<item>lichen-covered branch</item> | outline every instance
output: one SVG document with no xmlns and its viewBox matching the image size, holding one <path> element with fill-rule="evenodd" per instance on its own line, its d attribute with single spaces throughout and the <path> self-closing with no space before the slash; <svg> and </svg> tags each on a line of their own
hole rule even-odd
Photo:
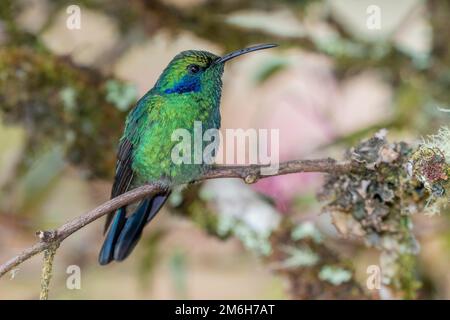
<svg viewBox="0 0 450 320">
<path fill-rule="evenodd" d="M 41 278 L 41 285 L 40 300 L 47 300 L 48 298 L 49 288 L 52 275 L 53 263 L 56 252 L 59 246 L 59 242 L 53 242 L 51 246 L 44 250 L 43 264 Z"/>
<path fill-rule="evenodd" d="M 347 161 L 360 163 L 365 169 L 357 173 L 333 174 L 328 175 L 319 198 L 327 203 L 323 210 L 331 215 L 336 228 L 345 238 L 362 238 L 366 244 L 380 250 L 380 266 L 383 271 L 382 283 L 391 289 L 390 296 L 399 297 L 414 298 L 420 285 L 417 279 L 416 255 L 419 251 L 419 246 L 414 234 L 412 216 L 418 213 L 433 214 L 441 211 L 448 201 L 449 180 L 450 132 L 447 128 L 442 128 L 437 134 L 432 136 L 417 147 L 413 147 L 403 142 L 389 144 L 383 131 L 351 148 L 347 155 Z"/>
</svg>

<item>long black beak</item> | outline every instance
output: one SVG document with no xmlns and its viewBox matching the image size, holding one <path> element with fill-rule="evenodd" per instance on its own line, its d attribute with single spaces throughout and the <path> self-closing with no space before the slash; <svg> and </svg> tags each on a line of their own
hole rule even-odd
<svg viewBox="0 0 450 320">
<path fill-rule="evenodd" d="M 231 52 L 227 54 L 215 61 L 215 63 L 223 63 L 241 55 L 249 53 L 254 51 L 272 48 L 279 46 L 276 44 L 260 44 L 262 45 L 257 45 L 250 47 Z"/>
</svg>

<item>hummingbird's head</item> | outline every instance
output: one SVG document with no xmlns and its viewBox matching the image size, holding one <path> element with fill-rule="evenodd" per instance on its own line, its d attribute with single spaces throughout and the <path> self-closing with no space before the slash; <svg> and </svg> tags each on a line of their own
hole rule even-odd
<svg viewBox="0 0 450 320">
<path fill-rule="evenodd" d="M 176 55 L 169 64 L 159 78 L 155 86 L 161 94 L 186 94 L 200 92 L 221 91 L 221 79 L 224 69 L 224 63 L 238 56 L 254 51 L 275 47 L 277 45 L 269 44 L 250 47 L 232 52 L 222 57 L 218 56 L 206 51 L 200 51 L 192 50 L 184 51 Z"/>
<path fill-rule="evenodd" d="M 206 82 L 216 79 L 220 80 L 223 73 L 223 64 L 214 64 L 214 61 L 221 58 L 209 52 L 205 51 L 188 50 L 190 51 L 184 51 L 176 55 L 168 65 L 158 80 L 156 86 L 162 94 L 186 94 L 201 91 L 205 86 Z"/>
</svg>

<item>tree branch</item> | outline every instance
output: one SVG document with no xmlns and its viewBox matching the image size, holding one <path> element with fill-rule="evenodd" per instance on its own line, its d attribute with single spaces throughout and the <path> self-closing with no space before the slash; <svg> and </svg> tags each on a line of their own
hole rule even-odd
<svg viewBox="0 0 450 320">
<path fill-rule="evenodd" d="M 54 244 L 59 243 L 75 232 L 106 214 L 126 205 L 137 201 L 157 192 L 164 190 L 164 186 L 157 184 L 146 184 L 107 201 L 94 209 L 66 223 L 57 229 L 49 231 L 39 231 L 37 234 L 41 240 L 0 266 L 0 277 L 30 258 L 43 251 L 51 248 Z M 222 178 L 238 178 L 242 179 L 247 183 L 254 183 L 260 179 L 273 176 L 304 172 L 341 173 L 346 173 L 359 170 L 358 166 L 351 162 L 339 162 L 330 158 L 325 159 L 309 160 L 297 160 L 281 163 L 277 172 L 269 175 L 261 175 L 261 169 L 266 167 L 261 165 L 243 166 L 223 166 L 211 167 L 207 170 L 195 182 L 209 179 Z"/>
</svg>

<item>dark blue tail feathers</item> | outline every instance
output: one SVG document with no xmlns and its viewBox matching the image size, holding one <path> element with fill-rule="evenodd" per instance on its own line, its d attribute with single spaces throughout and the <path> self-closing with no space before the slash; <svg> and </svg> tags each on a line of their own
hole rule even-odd
<svg viewBox="0 0 450 320">
<path fill-rule="evenodd" d="M 118 209 L 111 224 L 105 240 L 101 249 L 99 256 L 99 262 L 101 265 L 105 265 L 113 260 L 113 255 L 115 246 L 119 235 L 127 219 L 126 216 L 126 207 L 121 207 L 123 208 Z"/>
<path fill-rule="evenodd" d="M 127 219 L 126 214 L 126 208 L 124 207 L 117 210 L 99 255 L 99 263 L 104 266 L 113 260 L 120 261 L 124 260 L 133 250 L 140 238 L 142 234 L 143 229 L 147 223 L 151 221 L 165 203 L 171 192 L 156 195 L 151 198 L 147 198 L 141 201 L 137 209 Z"/>
</svg>

